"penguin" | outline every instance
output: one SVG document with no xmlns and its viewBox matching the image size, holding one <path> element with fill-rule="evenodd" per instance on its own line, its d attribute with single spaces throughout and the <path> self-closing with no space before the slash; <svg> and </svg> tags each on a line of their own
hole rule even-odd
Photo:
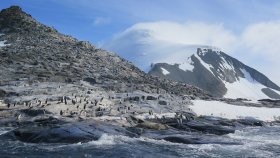
<svg viewBox="0 0 280 158">
<path fill-rule="evenodd" d="M 48 103 L 48 99 L 46 99 L 45 102 L 46 105 Z"/>
<path fill-rule="evenodd" d="M 175 118 L 176 120 L 178 125 L 180 125 L 179 117 L 177 113 L 175 114 Z"/>
<path fill-rule="evenodd" d="M 15 108 L 16 104 L 16 103 L 14 103 L 13 105 Z"/>
<path fill-rule="evenodd" d="M 8 102 L 7 107 L 10 108 L 10 103 L 9 104 Z"/>
<path fill-rule="evenodd" d="M 42 104 L 41 100 L 38 100 L 39 104 L 36 106 L 41 106 Z"/>
<path fill-rule="evenodd" d="M 72 104 L 75 105 L 76 103 L 76 102 L 73 98 L 72 100 Z"/>
<path fill-rule="evenodd" d="M 60 111 L 60 115 L 62 116 L 63 115 L 63 111 L 61 109 Z"/>
<path fill-rule="evenodd" d="M 64 102 L 66 106 L 67 104 L 67 99 L 68 98 L 64 97 Z"/>
<path fill-rule="evenodd" d="M 17 115 L 17 116 L 16 120 L 19 121 L 21 121 L 22 115 L 21 114 Z"/>
<path fill-rule="evenodd" d="M 181 127 L 183 124 L 183 115 L 181 113 L 179 116 L 179 121 Z"/>
</svg>

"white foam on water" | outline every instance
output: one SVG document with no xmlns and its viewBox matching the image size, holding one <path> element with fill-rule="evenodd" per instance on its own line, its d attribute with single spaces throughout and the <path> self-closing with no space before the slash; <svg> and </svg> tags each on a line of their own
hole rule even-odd
<svg viewBox="0 0 280 158">
<path fill-rule="evenodd" d="M 15 129 L 14 128 L 4 127 L 2 128 L 0 128 L 0 135 L 2 135 L 11 131 Z"/>
<path fill-rule="evenodd" d="M 99 139 L 95 141 L 91 141 L 86 144 L 95 145 L 100 145 L 98 146 L 103 145 L 114 145 L 116 144 L 116 140 L 115 140 L 117 136 L 105 134 L 102 134 L 102 135 Z"/>
<path fill-rule="evenodd" d="M 259 131 L 263 128 L 258 128 L 252 127 L 254 128 L 248 128 L 245 130 L 236 130 L 235 133 L 227 135 L 230 137 L 235 139 L 244 140 L 247 142 L 249 142 L 250 141 L 255 143 L 256 144 L 267 144 L 267 143 L 271 144 L 280 145 L 280 135 L 276 135 L 274 134 L 278 132 L 276 132 L 271 135 L 270 134 L 270 133 L 264 131 L 263 134 L 258 134 L 260 133 Z M 264 127 L 267 128 L 275 128 L 273 127 Z"/>
</svg>

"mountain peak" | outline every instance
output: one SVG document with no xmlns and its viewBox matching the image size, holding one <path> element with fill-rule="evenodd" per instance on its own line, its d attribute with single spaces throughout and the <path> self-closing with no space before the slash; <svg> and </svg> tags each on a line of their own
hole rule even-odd
<svg viewBox="0 0 280 158">
<path fill-rule="evenodd" d="M 220 52 L 222 52 L 219 48 L 212 46 L 200 46 L 202 47 L 198 47 L 197 50 L 197 54 L 200 55 L 204 56 L 206 53 L 210 52 L 214 52 L 218 54 L 220 54 Z"/>
<path fill-rule="evenodd" d="M 31 15 L 28 14 L 23 11 L 21 7 L 17 6 L 12 6 L 6 9 L 3 9 L 0 13 L 0 17 L 1 21 L 9 19 L 16 20 L 18 20 L 29 17 L 30 18 L 32 18 Z"/>
<path fill-rule="evenodd" d="M 280 99 L 280 87 L 267 78 L 265 75 L 250 67 L 244 64 L 238 60 L 228 55 L 219 49 L 215 47 L 203 46 L 198 46 L 196 52 L 191 55 L 188 60 L 181 64 L 161 63 L 155 63 L 149 73 L 153 75 L 162 77 L 176 81 L 182 82 L 190 84 L 197 86 L 202 89 L 215 96 L 221 97 L 236 98 L 249 98 L 253 99 L 268 98 Z"/>
<path fill-rule="evenodd" d="M 29 32 L 36 31 L 41 30 L 39 31 L 46 30 L 55 30 L 40 23 L 33 19 L 32 16 L 24 12 L 21 7 L 17 6 L 11 6 L 10 8 L 4 9 L 0 12 L 0 31 L 4 33 L 13 32 Z"/>
<path fill-rule="evenodd" d="M 25 13 L 21 10 L 23 9 L 19 6 L 16 6 L 14 5 L 10 7 L 2 10 L 1 12 L 5 12 L 16 13 Z"/>
</svg>

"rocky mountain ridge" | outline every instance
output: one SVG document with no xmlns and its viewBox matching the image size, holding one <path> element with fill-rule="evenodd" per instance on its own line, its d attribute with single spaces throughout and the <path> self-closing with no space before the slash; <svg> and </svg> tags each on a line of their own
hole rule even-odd
<svg viewBox="0 0 280 158">
<path fill-rule="evenodd" d="M 21 7 L 15 6 L 0 11 L 0 41 L 5 41 L 5 46 L 0 47 L 0 85 L 8 84 L 12 81 L 24 81 L 32 83 L 41 82 L 59 82 L 74 83 L 80 80 L 89 80 L 92 84 L 97 83 L 101 84 L 106 83 L 110 84 L 111 88 L 120 90 L 119 86 L 130 86 L 136 89 L 146 90 L 151 92 L 162 91 L 179 94 L 187 94 L 199 96 L 207 96 L 204 91 L 191 85 L 183 84 L 164 79 L 159 78 L 148 75 L 129 62 L 115 54 L 95 47 L 88 42 L 80 41 L 70 36 L 64 35 L 53 28 L 44 25 L 38 22 L 28 14 L 22 11 Z"/>
<path fill-rule="evenodd" d="M 216 96 L 222 97 L 223 96 L 231 98 L 245 97 L 258 99 L 265 98 L 269 98 L 280 99 L 280 87 L 274 83 L 268 78 L 263 74 L 232 57 L 221 51 L 214 48 L 205 47 L 201 47 L 187 59 L 185 63 L 176 64 L 160 63 L 154 64 L 154 65 L 149 73 L 156 76 L 159 76 L 173 80 L 183 82 L 197 86 L 203 89 Z"/>
</svg>

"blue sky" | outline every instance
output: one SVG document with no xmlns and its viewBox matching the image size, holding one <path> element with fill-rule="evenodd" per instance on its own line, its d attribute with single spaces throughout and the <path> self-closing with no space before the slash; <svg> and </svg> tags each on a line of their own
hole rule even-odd
<svg viewBox="0 0 280 158">
<path fill-rule="evenodd" d="M 53 26 L 62 32 L 76 37 L 82 40 L 88 40 L 96 44 L 100 41 L 110 38 L 114 33 L 119 32 L 136 23 L 142 22 L 165 21 L 183 22 L 190 21 L 201 21 L 209 23 L 223 23 L 224 26 L 238 33 L 243 30 L 244 27 L 251 23 L 279 19 L 280 15 L 280 2 L 276 0 L 23 0 L 1 0 L 0 9 L 6 8 L 12 5 L 18 5 L 20 6 L 38 20 L 45 24 Z"/>
<path fill-rule="evenodd" d="M 280 66 L 279 60 L 280 58 L 280 40 L 278 39 L 280 36 L 280 0 L 1 0 L 0 5 L 0 9 L 6 8 L 12 5 L 19 5 L 36 19 L 44 24 L 55 27 L 58 31 L 75 37 L 81 40 L 89 41 L 96 45 L 102 46 L 113 38 L 126 31 L 135 29 L 140 23 L 146 29 L 152 25 L 160 26 L 163 20 L 166 25 L 164 29 L 159 28 L 157 32 L 170 32 L 166 37 L 174 37 L 188 31 L 194 33 L 185 34 L 192 37 L 188 39 L 183 38 L 186 44 L 191 43 L 215 45 L 224 49 L 231 55 L 271 77 L 272 80 L 280 84 L 280 73 L 275 73 L 274 68 Z M 181 32 L 176 30 L 173 26 L 179 27 Z M 217 37 L 213 37 L 213 32 L 217 32 Z M 201 35 L 200 30 L 204 31 L 204 35 Z M 118 48 L 112 48 L 111 50 L 118 50 Z M 122 40 L 118 42 L 122 45 Z"/>
</svg>

